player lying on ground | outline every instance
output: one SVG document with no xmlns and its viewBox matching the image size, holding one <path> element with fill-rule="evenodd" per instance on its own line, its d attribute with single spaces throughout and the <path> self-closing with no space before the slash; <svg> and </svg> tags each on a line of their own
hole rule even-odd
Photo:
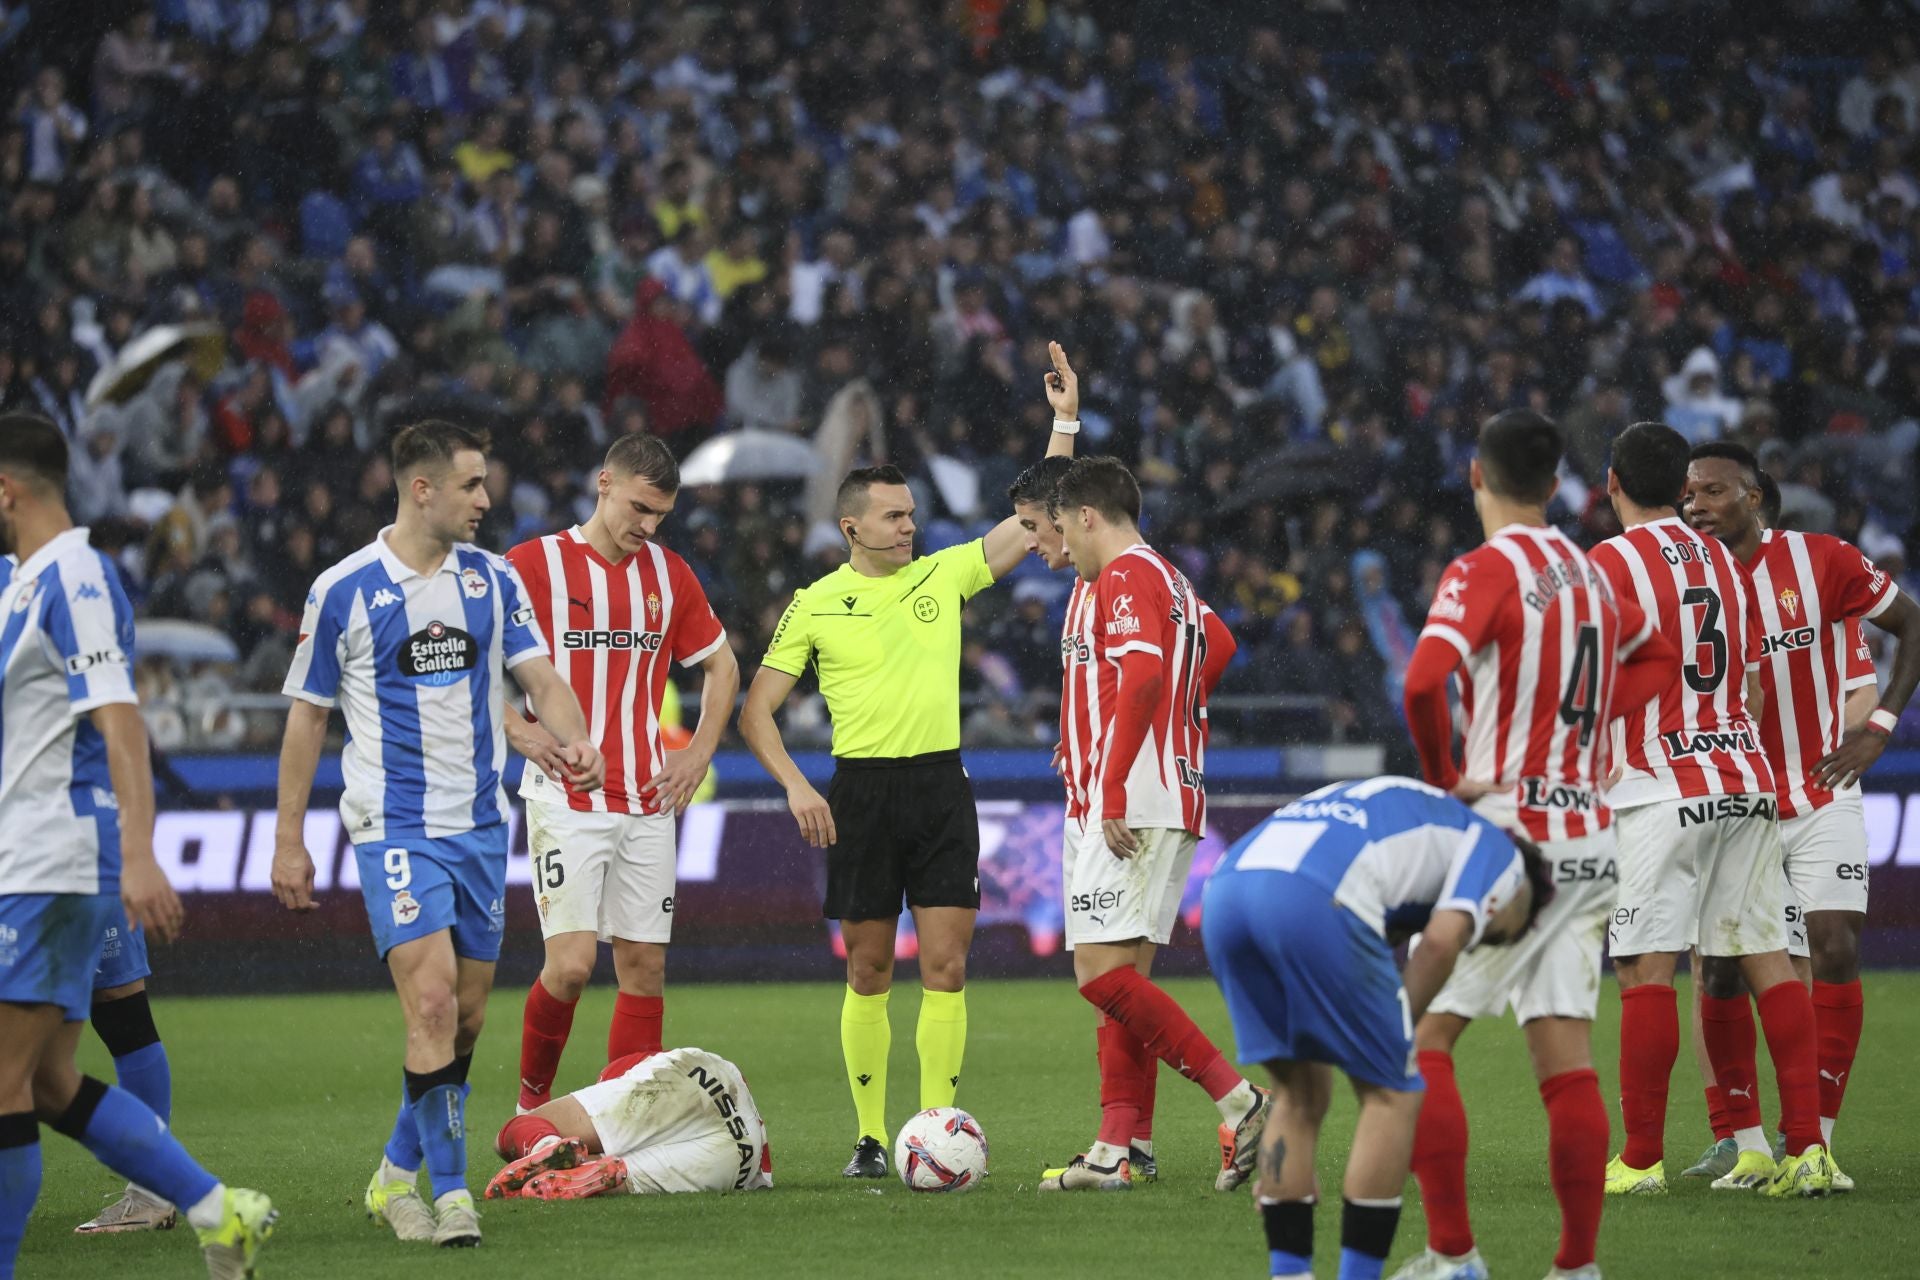
<svg viewBox="0 0 1920 1280">
<path fill-rule="evenodd" d="M 1261 1138 L 1257 1193 L 1275 1280 L 1311 1280 L 1316 1146 L 1330 1101 L 1333 1066 L 1349 1076 L 1361 1108 L 1343 1185 L 1341 1280 L 1379 1280 L 1397 1227 L 1424 1085 L 1414 1066 L 1413 1026 L 1465 950 L 1515 941 L 1528 931 L 1554 893 L 1550 874 L 1536 845 L 1503 831 L 1438 789 L 1407 778 L 1385 777 L 1323 788 L 1281 809 L 1234 845 L 1205 887 L 1203 935 L 1209 962 L 1228 1004 L 1242 1060 L 1264 1063 L 1273 1084 L 1271 1109 Z M 1422 930 L 1403 974 L 1396 973 L 1391 940 Z"/>
<path fill-rule="evenodd" d="M 731 1062 L 698 1048 L 685 1047 L 647 1055 L 633 1054 L 608 1066 L 598 1082 L 509 1120 L 496 1139 L 496 1149 L 509 1163 L 487 1184 L 486 1198 L 581 1199 L 621 1191 L 640 1194 L 752 1190 L 772 1187 L 771 1162 L 764 1123 L 740 1073 Z"/>
<path fill-rule="evenodd" d="M 1144 974 L 1156 948 L 1168 941 L 1205 819 L 1206 700 L 1235 651 L 1233 636 L 1174 565 L 1144 543 L 1139 529 L 1140 491 L 1131 473 L 1114 458 L 1077 461 L 1055 487 L 1051 512 L 1078 577 L 1063 636 L 1062 752 L 1068 800 L 1062 859 L 1067 939 L 1081 996 L 1101 1014 L 1097 1033 L 1103 1119 L 1092 1149 L 1042 1176 L 1040 1190 L 1124 1190 L 1132 1184 L 1131 1154 L 1146 1080 L 1162 1061 L 1204 1089 L 1219 1111 L 1222 1161 L 1215 1188 L 1233 1191 L 1252 1174 L 1267 1095 L 1244 1080 L 1173 998 Z"/>
</svg>

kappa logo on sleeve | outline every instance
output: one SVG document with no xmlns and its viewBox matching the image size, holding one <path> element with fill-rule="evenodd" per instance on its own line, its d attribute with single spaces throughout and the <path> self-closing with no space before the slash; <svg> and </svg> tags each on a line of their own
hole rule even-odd
<svg viewBox="0 0 1920 1280">
<path fill-rule="evenodd" d="M 105 598 L 105 593 L 95 584 L 91 582 L 84 582 L 75 592 L 75 600 L 99 600 Z"/>
</svg>

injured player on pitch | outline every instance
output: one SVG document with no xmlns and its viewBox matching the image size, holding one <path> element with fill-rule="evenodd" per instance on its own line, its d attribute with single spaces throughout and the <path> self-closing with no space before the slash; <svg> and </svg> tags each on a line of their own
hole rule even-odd
<svg viewBox="0 0 1920 1280">
<path fill-rule="evenodd" d="M 610 1064 L 597 1082 L 512 1119 L 502 1128 L 495 1146 L 508 1163 L 486 1187 L 486 1198 L 583 1199 L 612 1193 L 649 1194 L 754 1190 L 772 1187 L 771 1161 L 764 1124 L 739 1070 L 727 1060 L 698 1048 L 684 1047 L 647 1055 L 632 1055 Z"/>
</svg>

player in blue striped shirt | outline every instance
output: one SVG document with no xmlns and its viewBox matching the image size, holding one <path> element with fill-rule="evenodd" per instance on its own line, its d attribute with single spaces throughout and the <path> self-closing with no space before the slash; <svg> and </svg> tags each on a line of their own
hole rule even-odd
<svg viewBox="0 0 1920 1280">
<path fill-rule="evenodd" d="M 69 450 L 59 428 L 41 417 L 0 414 L 0 551 L 19 557 L 0 597 L 0 931 L 0 1280 L 8 1280 L 41 1180 L 39 1121 L 82 1143 L 99 1161 L 178 1208 L 195 1227 L 213 1280 L 245 1277 L 274 1224 L 272 1203 L 259 1192 L 227 1187 L 193 1160 L 154 1111 L 132 1093 L 79 1074 L 74 1055 L 90 1006 L 110 922 L 122 921 L 168 941 L 179 929 L 183 908 L 152 853 L 154 812 L 148 741 L 132 682 L 133 617 L 116 570 L 71 520 L 65 504 Z"/>
<path fill-rule="evenodd" d="M 482 1025 L 503 931 L 507 839 L 502 710 L 509 673 L 561 746 L 570 784 L 597 788 L 603 767 L 574 694 L 555 671 L 519 578 L 505 560 L 469 544 L 487 508 L 485 438 L 449 423 L 429 421 L 402 429 L 392 444 L 392 462 L 400 497 L 396 522 L 314 582 L 284 692 L 293 698 L 281 756 L 273 888 L 291 910 L 312 910 L 313 862 L 304 844 L 304 820 L 332 706 L 341 705 L 350 735 L 342 759 L 345 788 L 340 807 L 378 952 L 390 968 L 406 1021 L 405 1090 L 396 1123 L 365 1199 L 368 1214 L 385 1219 L 401 1240 L 478 1245 L 479 1219 L 465 1181 L 464 1106 L 473 1048 Z M 436 1197 L 431 1212 L 415 1190 L 423 1159 Z"/>
<path fill-rule="evenodd" d="M 1539 849 L 1491 824 L 1445 793 L 1411 778 L 1386 777 L 1323 788 L 1279 810 L 1232 847 L 1205 887 L 1202 931 L 1210 964 L 1229 1006 L 1242 1060 L 1262 1062 L 1273 1078 L 1273 1102 L 1259 1157 L 1258 1194 L 1275 1278 L 1310 1280 L 1315 1148 L 1330 1098 L 1333 1066 L 1346 1072 L 1360 1100 L 1360 1115 L 1344 1181 L 1341 1280 L 1379 1280 L 1397 1225 L 1423 1089 L 1413 1047 L 1413 1026 L 1462 953 L 1476 945 L 1508 943 L 1523 935 L 1553 892 Z M 1422 934 L 1403 975 L 1396 968 L 1391 945 L 1416 931 Z"/>
</svg>

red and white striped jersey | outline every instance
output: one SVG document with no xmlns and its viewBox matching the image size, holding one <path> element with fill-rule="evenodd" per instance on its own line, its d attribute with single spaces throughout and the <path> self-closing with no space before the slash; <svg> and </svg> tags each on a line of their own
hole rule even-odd
<svg viewBox="0 0 1920 1280">
<path fill-rule="evenodd" d="M 1138 543 L 1114 558 L 1091 585 L 1077 581 L 1063 630 L 1062 750 L 1065 756 L 1069 816 L 1084 823 L 1101 821 L 1101 778 L 1114 729 L 1120 662 L 1130 652 L 1144 652 L 1162 660 L 1165 674 L 1153 717 L 1127 779 L 1127 824 L 1134 829 L 1163 828 L 1205 832 L 1204 757 L 1207 734 L 1205 670 L 1207 654 L 1205 607 L 1182 572 L 1150 547 Z"/>
<path fill-rule="evenodd" d="M 1652 624 L 1632 600 L 1615 600 L 1604 579 L 1575 544 L 1553 528 L 1510 524 L 1452 563 L 1442 577 L 1421 635 L 1439 637 L 1457 650 L 1465 664 L 1456 672 L 1466 721 L 1463 776 L 1498 788 L 1475 808 L 1493 821 L 1516 822 L 1537 841 L 1581 838 L 1610 826 L 1611 816 L 1600 795 L 1617 666 L 1652 634 Z"/>
<path fill-rule="evenodd" d="M 1766 659 L 1760 667 L 1765 698 L 1761 720 L 1762 744 L 1774 766 L 1781 819 L 1807 814 L 1842 796 L 1859 795 L 1858 783 L 1837 793 L 1817 785 L 1812 776 L 1813 764 L 1837 747 L 1844 730 L 1843 715 L 1846 690 L 1859 681 L 1861 633 L 1854 620 L 1876 618 L 1899 594 L 1891 578 L 1848 542 L 1829 535 L 1767 529 L 1756 555 L 1747 565 L 1755 588 Z"/>
<path fill-rule="evenodd" d="M 1637 526 L 1598 545 L 1589 560 L 1606 576 L 1617 599 L 1632 599 L 1681 655 L 1670 684 L 1656 702 L 1627 710 L 1612 723 L 1612 764 L 1622 775 L 1605 797 L 1610 808 L 1621 809 L 1661 801 L 1721 794 L 1771 795 L 1775 780 L 1746 704 L 1745 679 L 1762 661 L 1761 630 L 1748 574 L 1723 544 L 1699 535 L 1677 516 Z"/>
<path fill-rule="evenodd" d="M 696 666 L 726 642 L 724 630 L 695 575 L 680 556 L 652 542 L 616 565 L 592 549 L 579 526 L 517 545 L 506 557 L 522 577 L 544 633 L 552 637 L 553 661 L 559 675 L 571 685 L 587 718 L 592 739 L 606 761 L 604 787 L 590 794 L 564 790 L 558 780 L 529 765 L 519 788 L 523 798 L 554 801 L 564 793 L 569 806 L 580 811 L 644 814 L 658 813 L 658 804 L 641 800 L 639 792 L 665 762 L 658 719 L 672 660 Z"/>
</svg>

